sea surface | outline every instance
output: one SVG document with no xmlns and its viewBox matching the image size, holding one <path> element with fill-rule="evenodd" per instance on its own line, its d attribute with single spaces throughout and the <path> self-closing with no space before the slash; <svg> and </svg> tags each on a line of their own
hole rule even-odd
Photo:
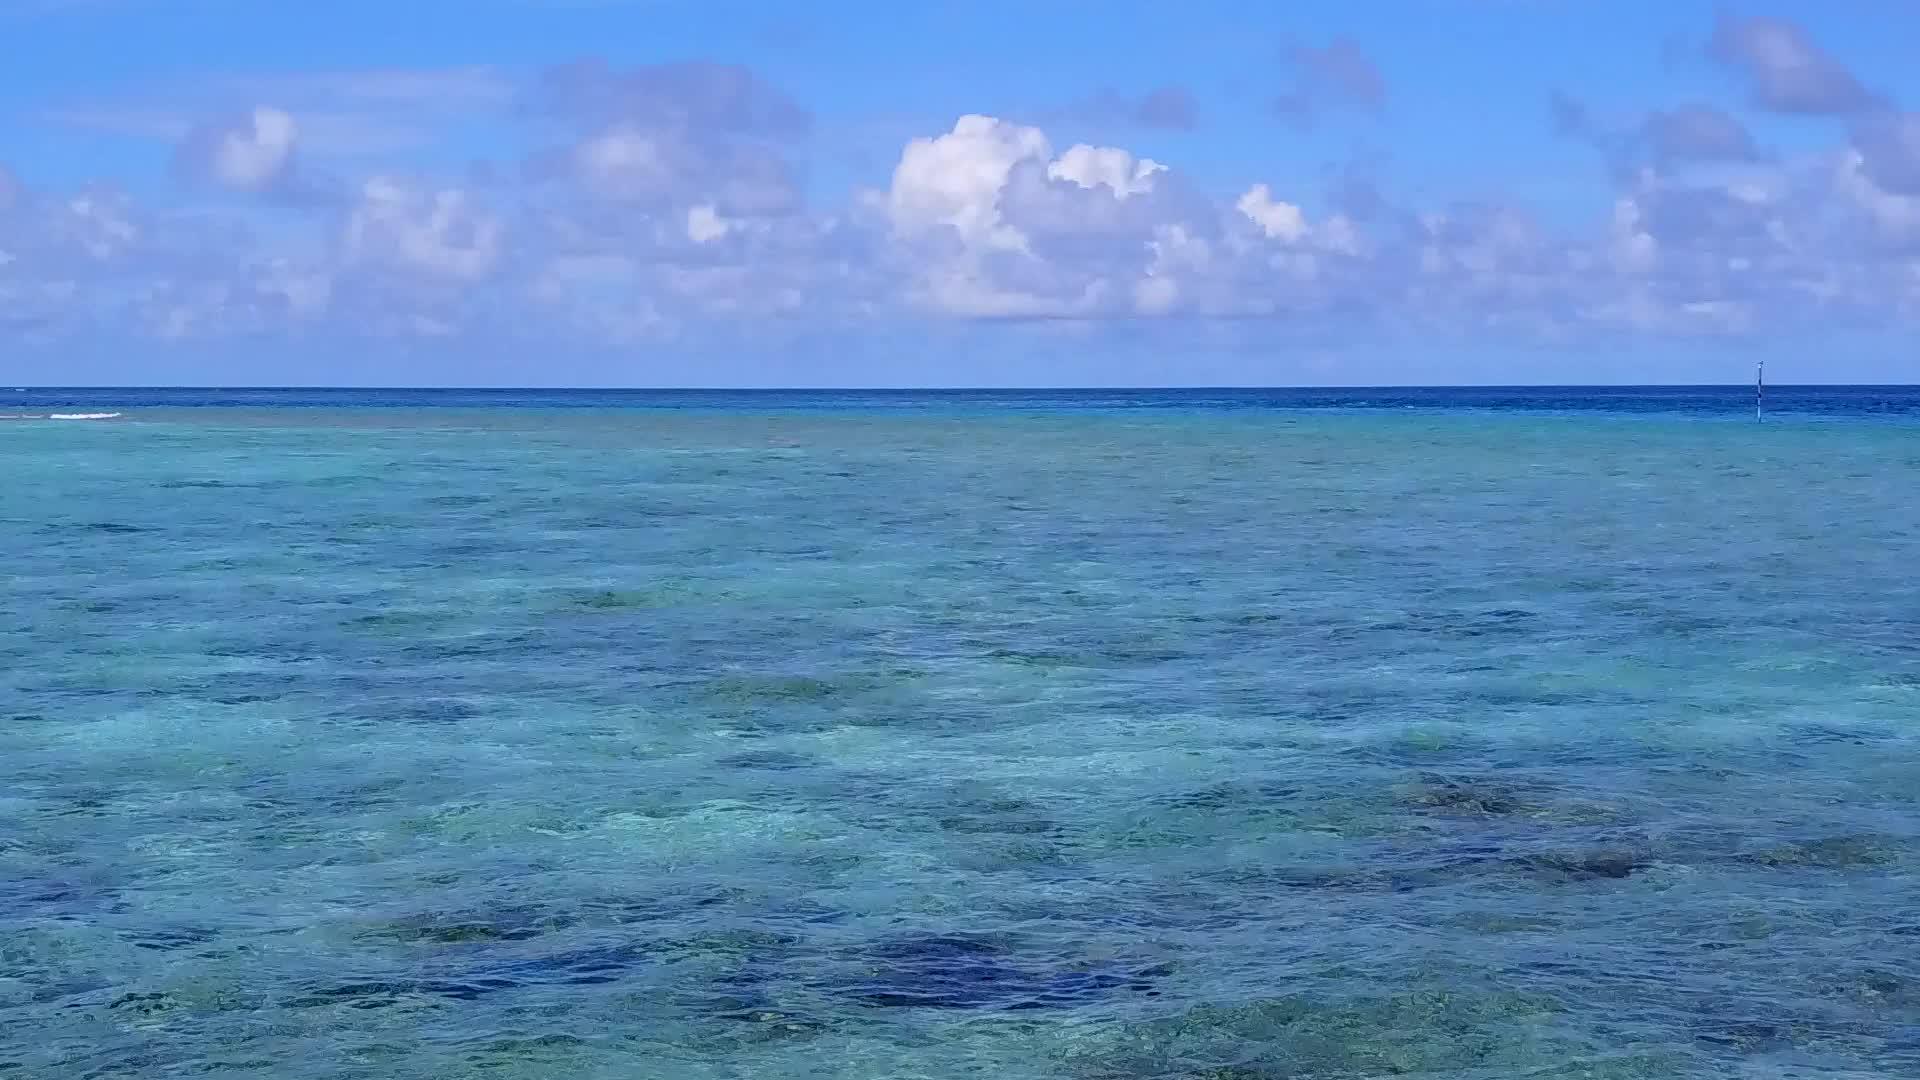
<svg viewBox="0 0 1920 1080">
<path fill-rule="evenodd" d="M 119 414 L 0 422 L 0 1068 L 5 1078 L 1144 1080 L 1920 1077 L 1920 388 L 1770 388 L 1761 424 L 1749 388 L 1236 391 L 718 392 L 0 390 L 0 415 Z"/>
</svg>

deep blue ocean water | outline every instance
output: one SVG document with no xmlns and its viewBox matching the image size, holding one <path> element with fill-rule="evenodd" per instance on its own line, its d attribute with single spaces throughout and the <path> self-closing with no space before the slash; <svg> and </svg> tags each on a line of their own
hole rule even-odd
<svg viewBox="0 0 1920 1080">
<path fill-rule="evenodd" d="M 1920 388 L 1770 388 L 1767 423 L 1753 423 L 1751 388 L 1202 391 L 731 392 L 0 390 L 0 415 L 119 411 L 112 420 L 0 422 L 0 1077 L 603 1078 L 1655 1078 L 1920 1076 Z"/>
<path fill-rule="evenodd" d="M 634 410 L 749 412 L 1074 413 L 1109 411 L 1242 412 L 1419 410 L 1445 412 L 1504 412 L 1602 414 L 1662 414 L 1751 419 L 1756 391 L 1747 386 L 1492 387 L 1073 389 L 808 390 L 183 388 L 0 388 L 0 409 L 30 412 L 35 409 L 192 408 Z M 1920 416 L 1920 385 L 1898 386 L 1785 386 L 1765 388 L 1767 412 L 1804 417 Z"/>
</svg>

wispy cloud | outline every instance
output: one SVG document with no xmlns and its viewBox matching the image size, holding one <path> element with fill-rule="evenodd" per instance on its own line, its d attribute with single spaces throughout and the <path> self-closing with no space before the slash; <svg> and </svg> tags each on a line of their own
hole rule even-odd
<svg viewBox="0 0 1920 1080">
<path fill-rule="evenodd" d="M 477 117 L 502 117 L 519 96 L 519 84 L 503 70 L 478 66 L 435 69 L 373 69 L 324 72 L 212 74 L 166 85 L 139 88 L 137 96 L 79 102 L 44 109 L 39 116 L 48 123 L 99 133 L 170 142 L 184 138 L 213 116 L 261 107 L 281 110 L 297 118 L 303 148 L 330 157 L 366 157 L 419 149 L 441 137 L 450 124 Z"/>
</svg>

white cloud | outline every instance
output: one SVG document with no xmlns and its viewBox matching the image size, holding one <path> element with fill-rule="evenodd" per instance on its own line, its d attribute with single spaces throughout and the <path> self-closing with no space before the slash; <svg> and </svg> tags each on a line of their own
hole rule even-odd
<svg viewBox="0 0 1920 1080">
<path fill-rule="evenodd" d="M 326 311 L 332 298 L 333 284 L 331 276 L 323 270 L 295 265 L 290 259 L 274 259 L 264 268 L 256 287 L 262 296 L 271 298 L 283 305 L 289 315 L 302 319 L 314 317 Z"/>
<path fill-rule="evenodd" d="M 702 204 L 691 208 L 687 213 L 686 228 L 688 238 L 696 244 L 702 244 L 721 238 L 731 231 L 733 223 L 719 214 L 712 204 Z"/>
<path fill-rule="evenodd" d="M 292 116 L 281 109 L 261 104 L 235 120 L 208 126 L 190 138 L 183 151 L 190 167 L 217 185 L 240 191 L 263 191 L 287 178 L 293 166 L 297 126 Z"/>
<path fill-rule="evenodd" d="M 1184 291 L 1180 283 L 1182 277 L 1202 278 L 1213 269 L 1215 258 L 1212 245 L 1181 224 L 1163 224 L 1156 227 L 1146 246 L 1151 255 L 1142 277 L 1133 286 L 1133 306 L 1137 313 L 1150 316 L 1170 314 L 1179 305 Z"/>
<path fill-rule="evenodd" d="M 549 110 L 514 113 L 551 152 L 462 181 L 417 181 L 335 160 L 327 172 L 362 176 L 328 213 L 286 214 L 281 198 L 246 203 L 192 198 L 192 213 L 138 204 L 111 188 L 27 194 L 0 172 L 0 321 L 10 333 L 43 335 L 95 321 L 154 335 L 198 336 L 267 329 L 432 336 L 564 334 L 580 344 L 634 344 L 709 335 L 896 325 L 927 313 L 952 319 L 1072 321 L 1193 318 L 1261 324 L 1263 333 L 1359 334 L 1378 327 L 1467 334 L 1748 333 L 1834 311 L 1920 314 L 1912 252 L 1920 249 L 1920 182 L 1910 183 L 1893 132 L 1861 132 L 1814 167 L 1762 153 L 1613 164 L 1612 190 L 1581 218 L 1546 224 L 1517 202 L 1423 208 L 1334 196 L 1324 215 L 1295 193 L 1260 184 L 1208 193 L 1179 171 L 1128 148 L 1077 143 L 1061 151 L 1041 128 L 974 113 L 944 131 L 911 140 L 850 206 L 807 207 L 791 163 L 810 120 L 800 108 L 738 69 L 673 65 L 624 72 L 588 66 L 565 75 Z M 442 78 L 365 74 L 278 80 L 280 92 L 237 99 L 275 103 L 192 130 L 164 102 L 120 118 L 128 128 L 190 140 L 195 175 L 224 189 L 277 195 L 308 190 L 302 172 L 329 117 L 376 125 L 388 114 L 451 116 L 516 100 L 492 74 Z"/>
<path fill-rule="evenodd" d="M 1153 176 L 1166 171 L 1166 167 L 1150 159 L 1137 159 L 1123 149 L 1077 144 L 1048 165 L 1047 174 L 1050 178 L 1070 180 L 1083 188 L 1093 188 L 1102 184 L 1112 190 L 1116 197 L 1123 199 L 1153 190 Z"/>
<path fill-rule="evenodd" d="M 1042 130 L 985 115 L 967 115 L 945 134 L 912 139 L 903 149 L 887 192 L 877 199 L 912 271 L 908 296 L 923 307 L 961 318 L 1094 318 L 1107 313 L 1171 314 L 1186 294 L 1177 275 L 1194 272 L 1194 252 L 1206 253 L 1209 209 L 1173 182 L 1168 167 L 1122 148 L 1077 144 L 1055 157 L 1052 142 Z"/>
<path fill-rule="evenodd" d="M 1623 197 L 1616 201 L 1613 213 L 1609 254 L 1613 265 L 1623 272 L 1635 274 L 1646 273 L 1654 267 L 1658 257 L 1658 241 L 1645 230 L 1641 209 L 1635 199 Z"/>
<path fill-rule="evenodd" d="M 946 266 L 933 269 L 926 277 L 921 298 L 928 306 L 947 314 L 962 317 L 992 319 L 1064 319 L 1088 317 L 1100 311 L 1110 292 L 1110 284 L 1098 279 L 1081 284 L 1073 292 L 1031 291 L 1002 284 L 972 267 Z"/>
<path fill-rule="evenodd" d="M 1267 237 L 1290 243 L 1304 239 L 1308 231 L 1304 214 L 1297 205 L 1274 199 L 1268 185 L 1262 183 L 1254 185 L 1241 195 L 1235 204 L 1237 210 L 1261 229 Z"/>
<path fill-rule="evenodd" d="M 619 199 L 649 197 L 669 188 L 674 171 L 658 139 L 636 131 L 611 131 L 587 139 L 576 145 L 573 152 L 574 163 L 580 177 L 591 190 L 604 197 Z"/>
<path fill-rule="evenodd" d="M 387 176 L 367 180 L 346 223 L 344 246 L 348 261 L 384 266 L 434 277 L 469 279 L 484 277 L 496 267 L 501 255 L 502 224 L 496 216 L 478 205 L 467 192 L 454 188 L 427 190 Z"/>
<path fill-rule="evenodd" d="M 649 294 L 639 265 L 629 257 L 614 255 L 558 256 L 537 269 L 525 290 L 541 314 L 567 331 L 592 341 L 621 345 L 632 345 L 663 336 L 670 327 L 658 304 Z"/>
<path fill-rule="evenodd" d="M 1865 212 L 1876 227 L 1879 239 L 1901 245 L 1920 236 L 1920 196 L 1899 194 L 1886 190 L 1877 183 L 1867 168 L 1867 161 L 1859 150 L 1849 149 L 1841 154 L 1836 173 L 1837 187 L 1842 194 Z"/>
<path fill-rule="evenodd" d="M 1162 315 L 1172 310 L 1179 299 L 1180 291 L 1178 283 L 1174 278 L 1151 273 L 1134 285 L 1134 306 L 1139 313 L 1147 315 Z"/>
<path fill-rule="evenodd" d="M 708 204 L 723 215 L 738 217 L 780 216 L 799 208 L 800 194 L 784 157 L 766 145 L 682 131 L 621 126 L 594 132 L 577 140 L 556 160 L 549 158 L 540 163 L 544 173 L 569 180 L 594 199 L 640 211 Z"/>
<path fill-rule="evenodd" d="M 126 254 L 140 238 L 140 229 L 132 219 L 130 200 L 118 192 L 89 191 L 71 197 L 64 205 L 64 212 L 58 224 L 72 241 L 92 259 L 102 261 L 113 260 Z"/>
<path fill-rule="evenodd" d="M 1044 161 L 1051 156 L 1051 146 L 1041 130 L 982 115 L 961 116 L 949 134 L 917 138 L 907 144 L 894 171 L 887 204 L 895 227 L 906 233 L 921 232 L 941 225 L 953 228 L 968 246 L 1023 250 L 1026 238 L 1001 220 L 999 197 L 1014 166 L 1023 161 Z"/>
</svg>

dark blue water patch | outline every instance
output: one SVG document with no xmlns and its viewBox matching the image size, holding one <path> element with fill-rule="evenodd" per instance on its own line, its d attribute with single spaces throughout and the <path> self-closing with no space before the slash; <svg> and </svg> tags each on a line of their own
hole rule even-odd
<svg viewBox="0 0 1920 1080">
<path fill-rule="evenodd" d="M 1403 638 L 1408 635 L 1432 635 L 1456 638 L 1520 638 L 1537 634 L 1540 617 L 1537 613 L 1517 608 L 1496 608 L 1443 611 L 1414 611 L 1402 617 L 1331 627 L 1326 630 L 1328 639 L 1357 641 L 1372 638 Z"/>
<path fill-rule="evenodd" d="M 124 929 L 119 932 L 121 939 L 138 949 L 157 952 L 176 952 L 205 947 L 217 942 L 221 936 L 220 931 L 212 928 L 190 925 L 163 926 L 151 925 Z"/>
<path fill-rule="evenodd" d="M 1897 734 L 1881 728 L 1813 722 L 1788 727 L 1781 735 L 1789 745 L 1797 747 L 1863 746 L 1883 744 L 1899 741 Z"/>
<path fill-rule="evenodd" d="M 92 817 L 119 812 L 121 802 L 128 793 L 114 788 L 104 787 L 94 781 L 85 781 L 72 785 L 47 789 L 41 796 L 35 812 L 58 817 Z"/>
<path fill-rule="evenodd" d="M 595 986 L 618 983 L 632 978 L 637 972 L 660 962 L 662 950 L 658 943 L 641 940 L 599 944 L 547 952 L 488 965 L 489 977 L 518 985 Z"/>
<path fill-rule="evenodd" d="M 1258 805 L 1294 799 L 1301 794 L 1300 784 L 1282 781 L 1259 781 L 1237 780 L 1218 783 L 1196 789 L 1168 794 L 1157 800 L 1170 809 L 1239 812 Z"/>
<path fill-rule="evenodd" d="M 355 775 L 302 775 L 297 777 L 275 774 L 256 778 L 235 789 L 243 796 L 242 820 L 265 827 L 296 827 L 302 829 L 324 829 L 328 819 L 336 815 L 358 815 L 390 808 L 417 790 L 417 781 L 394 775 L 365 778 Z"/>
<path fill-rule="evenodd" d="M 0 881 L 0 920 L 32 921 L 37 920 L 77 921 L 94 919 L 119 909 L 119 890 L 96 881 L 54 876 L 42 876 L 16 870 L 7 874 L 8 880 Z"/>
<path fill-rule="evenodd" d="M 1007 915 L 1019 919 L 1056 921 L 1085 928 L 1090 933 L 1105 935 L 1117 933 L 1129 938 L 1172 931 L 1218 931 L 1271 918 L 1276 914 L 1270 896 L 1228 892 L 1214 883 L 1188 881 L 1164 882 L 1115 882 L 1108 880 L 1082 880 L 1073 902 L 1065 905 L 1043 901 L 1009 904 Z"/>
<path fill-rule="evenodd" d="M 79 534 L 124 535 L 141 534 L 156 531 L 153 527 L 122 522 L 104 521 L 91 522 L 56 522 L 43 525 L 40 531 L 50 534 Z"/>
<path fill-rule="evenodd" d="M 971 934 L 905 935 L 872 943 L 843 958 L 845 971 L 815 981 L 819 990 L 873 1007 L 1013 1011 L 1065 1008 L 1091 1004 L 1121 993 L 1157 995 L 1156 981 L 1171 973 L 1170 966 L 1153 964 L 1128 965 L 1105 962 L 1083 965 L 1023 953 L 1007 940 Z"/>
<path fill-rule="evenodd" d="M 892 774 L 838 771 L 821 781 L 822 794 L 858 816 L 883 820 L 903 829 L 970 835 L 992 834 L 1033 836 L 1063 832 L 1067 827 L 1049 808 L 1048 800 L 1018 796 L 1005 791 L 981 790 L 984 785 L 944 783 L 903 783 Z"/>
<path fill-rule="evenodd" d="M 554 648 L 549 636 L 533 629 L 490 633 L 481 633 L 441 639 L 412 639 L 397 650 L 400 659 L 427 663 L 446 660 L 478 660 L 519 657 L 531 653 L 551 656 L 566 651 Z"/>
<path fill-rule="evenodd" d="M 554 924 L 538 916 L 520 921 L 510 917 L 510 913 L 495 911 L 479 917 L 422 917 L 398 920 L 363 930 L 359 936 L 364 939 L 427 948 L 442 946 L 470 946 L 531 940 L 543 934 Z"/>
<path fill-rule="evenodd" d="M 541 919 L 537 925 L 511 921 L 436 921 L 412 924 L 400 923 L 374 928 L 372 940 L 400 944 L 413 951 L 415 972 L 433 976 L 424 980 L 379 980 L 344 983 L 347 996 L 369 996 L 384 1002 L 396 994 L 429 994 L 457 998 L 534 987 L 583 988 L 634 983 L 666 964 L 689 958 L 729 965 L 731 971 L 716 983 L 737 996 L 743 989 L 751 990 L 762 1007 L 769 1000 L 758 987 L 775 981 L 774 966 L 802 951 L 800 936 L 745 928 L 737 918 L 724 924 L 733 928 L 697 933 L 658 924 L 588 941 L 567 942 L 559 935 L 570 925 L 577 931 L 582 920 L 572 915 Z"/>
<path fill-rule="evenodd" d="M 194 698 L 220 705 L 246 705 L 277 701 L 312 685 L 315 680 L 297 673 L 241 672 L 227 672 L 209 675 L 187 677 L 161 685 L 147 688 L 146 692 L 170 698 Z M 316 658 L 286 657 L 287 663 L 298 663 Z M 208 656 L 240 656 L 246 654 L 207 652 Z"/>
<path fill-rule="evenodd" d="M 636 942 L 658 943 L 676 927 L 695 925 L 707 914 L 742 917 L 746 894 L 736 890 L 715 890 L 688 894 L 612 896 L 576 898 L 563 903 L 540 902 L 453 906 L 374 920 L 353 928 L 354 940 L 406 950 L 419 957 L 450 956 L 481 964 L 565 967 L 573 956 L 608 956 L 611 949 L 628 949 L 636 960 L 648 947 Z M 616 947 L 600 943 L 580 948 L 546 943 L 556 935 L 583 931 L 586 927 L 619 928 L 624 942 Z"/>
<path fill-rule="evenodd" d="M 1060 822 L 1041 816 L 995 812 L 977 813 L 956 813 L 948 812 L 939 814 L 933 818 L 940 830 L 947 833 L 962 835 L 1041 836 L 1060 834 L 1065 828 Z"/>
<path fill-rule="evenodd" d="M 422 998 L 458 1002 L 474 1002 L 488 995 L 518 988 L 523 984 L 511 979 L 485 976 L 467 980 L 400 977 L 386 978 L 351 979 L 338 982 L 315 982 L 283 1001 L 288 1008 L 342 1007 L 364 1010 L 387 1008 L 409 1000 Z"/>
<path fill-rule="evenodd" d="M 486 715 L 481 709 L 465 701 L 449 698 L 425 698 L 420 700 L 390 703 L 378 709 L 382 718 L 400 723 L 438 725 L 460 724 Z"/>
<path fill-rule="evenodd" d="M 822 760 L 813 756 L 775 749 L 740 751 L 724 755 L 716 759 L 715 764 L 726 769 L 774 772 L 786 772 L 818 768 L 823 764 Z"/>
<path fill-rule="evenodd" d="M 164 490 L 195 490 L 199 489 L 220 490 L 257 488 L 262 485 L 235 482 L 230 480 L 209 478 L 203 479 L 181 479 L 160 481 L 157 486 Z"/>
</svg>

